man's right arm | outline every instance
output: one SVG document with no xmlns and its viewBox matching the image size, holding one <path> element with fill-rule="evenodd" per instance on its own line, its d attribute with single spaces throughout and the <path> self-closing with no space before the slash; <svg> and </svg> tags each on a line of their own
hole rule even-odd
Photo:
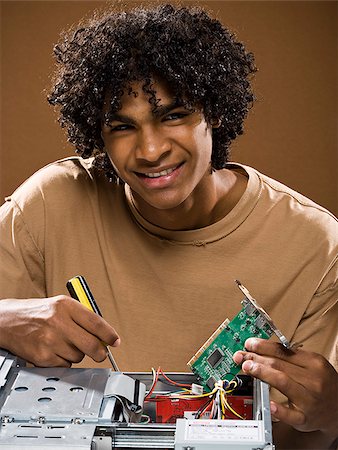
<svg viewBox="0 0 338 450">
<path fill-rule="evenodd" d="M 64 199 L 71 198 L 75 204 L 85 188 L 81 181 L 86 182 L 87 178 L 83 171 L 76 162 L 71 161 L 63 164 L 52 164 L 39 171 L 27 180 L 0 208 L 0 346 L 38 366 L 68 366 L 81 360 L 86 354 L 96 361 L 102 361 L 107 355 L 102 342 L 112 345 L 118 345 L 119 339 L 114 329 L 104 320 L 67 295 L 53 295 L 66 290 L 67 273 L 61 287 L 51 279 L 47 290 L 47 277 L 63 265 L 62 257 L 56 252 L 46 259 L 46 246 L 55 245 L 54 234 L 55 220 L 59 220 L 62 229 L 63 221 L 67 221 L 68 213 Z M 54 214 L 48 216 L 51 208 Z"/>
<path fill-rule="evenodd" d="M 49 298 L 27 299 L 5 299 L 0 301 L 0 347 L 9 351 L 38 366 L 46 367 L 53 366 L 59 366 L 70 367 L 72 363 L 80 362 L 86 354 L 98 363 L 106 358 L 106 350 L 102 342 L 115 346 L 119 345 L 120 340 L 116 332 L 105 320 L 86 308 L 75 300 L 67 296 L 61 295 Z"/>
</svg>

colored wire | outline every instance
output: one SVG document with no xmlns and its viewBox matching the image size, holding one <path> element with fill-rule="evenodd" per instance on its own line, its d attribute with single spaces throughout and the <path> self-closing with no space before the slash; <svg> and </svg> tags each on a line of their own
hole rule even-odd
<svg viewBox="0 0 338 450">
<path fill-rule="evenodd" d="M 145 401 L 149 399 L 152 393 L 153 392 L 158 380 L 159 370 L 159 368 L 156 372 L 154 368 L 152 368 L 153 380 L 152 384 L 149 390 L 144 399 Z"/>
<path fill-rule="evenodd" d="M 240 419 L 245 419 L 232 408 L 227 400 L 227 394 L 233 392 L 238 386 L 242 384 L 242 381 L 237 377 L 229 382 L 227 381 L 220 381 L 216 383 L 214 388 L 211 392 L 200 394 L 191 394 L 192 385 L 183 383 L 179 383 L 169 378 L 160 367 L 156 371 L 152 367 L 153 382 L 145 398 L 145 401 L 163 401 L 169 398 L 188 399 L 200 399 L 208 397 L 208 401 L 196 412 L 196 418 L 200 418 L 210 408 L 210 419 L 226 419 L 226 409 Z M 182 390 L 174 392 L 169 392 L 165 394 L 157 394 L 155 397 L 151 398 L 151 396 L 161 375 L 164 379 L 163 382 L 167 381 L 171 385 L 177 386 L 183 388 Z"/>
<path fill-rule="evenodd" d="M 143 414 L 141 415 L 141 419 L 140 423 L 142 424 L 146 424 L 150 423 L 151 419 L 150 420 L 150 416 Z"/>
<path fill-rule="evenodd" d="M 212 397 L 208 399 L 208 400 L 203 406 L 198 409 L 196 413 L 195 418 L 198 419 L 204 415 L 207 411 L 207 410 L 211 408 L 213 399 Z"/>
<path fill-rule="evenodd" d="M 232 408 L 227 400 L 226 392 L 224 389 L 220 389 L 220 398 L 222 407 L 222 411 L 223 417 L 221 418 L 225 418 L 225 408 L 232 412 L 235 416 L 241 419 L 244 419 L 244 417 L 243 417 Z"/>
<path fill-rule="evenodd" d="M 191 389 L 191 384 L 189 384 L 179 383 L 172 380 L 165 374 L 161 368 L 159 368 L 159 371 L 161 374 L 170 384 L 182 387 L 189 388 Z"/>
<path fill-rule="evenodd" d="M 242 416 L 233 409 L 225 398 L 224 401 L 225 404 L 227 409 L 232 412 L 235 416 L 243 420 L 244 420 L 244 417 Z"/>
<path fill-rule="evenodd" d="M 182 394 L 178 395 L 179 398 L 188 399 L 198 399 L 207 397 L 211 397 L 213 395 L 217 392 L 218 388 L 214 388 L 214 390 L 210 392 L 202 394 L 192 394 L 188 395 Z"/>
</svg>

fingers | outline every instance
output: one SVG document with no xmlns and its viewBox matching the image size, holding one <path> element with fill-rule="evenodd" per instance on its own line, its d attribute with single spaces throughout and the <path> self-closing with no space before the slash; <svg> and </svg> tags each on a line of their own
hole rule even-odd
<svg viewBox="0 0 338 450">
<path fill-rule="evenodd" d="M 95 361 L 98 362 L 102 362 L 107 356 L 106 352 L 106 348 L 100 339 L 95 336 L 77 324 L 73 324 L 73 328 L 67 337 L 68 341 L 81 352 L 87 355 Z M 61 355 L 65 358 L 65 352 Z"/>
<path fill-rule="evenodd" d="M 271 413 L 273 418 L 292 426 L 297 429 L 301 429 L 305 425 L 306 421 L 306 417 L 303 411 L 302 411 L 291 404 L 290 407 L 287 407 L 272 401 L 271 400 L 270 405 Z M 309 429 L 306 431 L 315 431 L 310 429 Z"/>
<path fill-rule="evenodd" d="M 82 351 L 81 351 L 76 347 L 72 344 L 64 342 L 60 343 L 56 351 L 56 356 L 70 363 L 70 364 L 77 363 L 81 362 L 85 355 L 86 354 Z"/>
<path fill-rule="evenodd" d="M 281 392 L 293 402 L 299 405 L 303 405 L 307 401 L 308 393 L 307 389 L 303 385 L 291 378 L 287 372 L 274 369 L 262 363 L 251 360 L 246 360 L 242 365 L 242 369 L 245 373 L 261 380 L 267 383 Z"/>
<path fill-rule="evenodd" d="M 321 431 L 327 438 L 335 437 L 337 421 L 335 411 L 337 411 L 336 402 L 338 391 L 338 375 L 332 365 L 321 355 L 304 350 L 291 351 L 285 348 L 281 344 L 250 337 L 245 344 L 247 351 L 236 352 L 233 357 L 235 362 L 242 365 L 242 370 L 247 374 L 266 382 L 286 396 L 289 401 L 289 407 L 271 401 L 271 412 L 274 418 L 300 431 Z"/>
<path fill-rule="evenodd" d="M 119 345 L 120 341 L 119 337 L 115 330 L 102 318 L 86 308 L 74 299 L 63 295 L 55 297 L 42 299 L 17 299 L 1 301 L 0 328 L 0 340 L 3 347 L 36 365 L 44 367 L 57 366 L 69 367 L 72 363 L 81 361 L 85 353 L 96 361 L 101 363 L 106 357 L 106 349 L 102 342 L 115 346 Z"/>
<path fill-rule="evenodd" d="M 60 355 L 57 354 L 52 350 L 43 345 L 37 346 L 36 347 L 34 352 L 30 352 L 28 348 L 28 353 L 26 357 L 27 349 L 24 353 L 19 355 L 34 365 L 38 367 L 71 367 L 73 362 L 79 362 L 83 357 L 83 353 L 81 358 L 78 356 L 74 358 L 74 361 L 72 359 L 72 355 L 67 351 L 61 349 Z"/>
<path fill-rule="evenodd" d="M 71 307 L 71 316 L 74 322 L 91 334 L 95 336 L 100 340 L 107 344 L 112 346 L 116 346 L 120 345 L 120 338 L 115 329 L 102 318 L 93 312 L 89 310 L 78 302 L 72 299 L 69 300 L 72 300 Z"/>
<path fill-rule="evenodd" d="M 268 357 L 259 355 L 255 353 L 239 351 L 234 354 L 233 358 L 237 365 L 243 364 L 247 361 L 252 361 L 258 364 L 277 371 L 287 373 L 289 377 L 298 382 L 301 380 L 301 384 L 305 385 L 305 387 L 312 383 L 313 378 L 308 370 L 304 368 L 291 363 L 288 361 L 282 360 L 275 357 Z M 249 365 L 245 363 L 243 370 L 250 371 Z"/>
<path fill-rule="evenodd" d="M 302 367 L 306 367 L 311 366 L 311 362 L 309 360 L 309 351 L 304 351 L 298 348 L 296 349 L 288 349 L 279 342 L 272 342 L 265 339 L 254 338 L 250 338 L 246 340 L 245 345 L 246 350 L 253 352 L 260 355 L 269 356 L 277 358 L 281 360 L 286 360 L 292 363 Z"/>
<path fill-rule="evenodd" d="M 333 368 L 323 356 L 316 353 L 298 349 L 294 352 L 287 349 L 282 345 L 278 343 L 255 338 L 251 338 L 246 341 L 245 346 L 249 351 L 240 351 L 235 353 L 233 359 L 238 364 L 243 364 L 243 369 L 252 374 L 252 369 L 246 361 L 250 360 L 255 362 L 254 369 L 258 375 L 261 366 L 279 371 L 285 374 L 290 378 L 311 392 L 311 396 L 319 398 L 335 372 Z M 277 387 L 273 380 L 262 380 L 269 382 L 273 387 Z"/>
<path fill-rule="evenodd" d="M 106 349 L 101 341 L 96 337 L 89 333 L 81 327 L 74 323 L 70 325 L 66 320 L 64 325 L 67 330 L 67 334 L 62 333 L 64 330 L 60 329 L 58 335 L 51 331 L 45 334 L 39 345 L 36 346 L 32 363 L 40 367 L 49 367 L 56 366 L 69 367 L 74 363 L 79 363 L 86 354 L 97 362 L 102 362 L 106 357 Z"/>
<path fill-rule="evenodd" d="M 61 331 L 68 346 L 62 350 L 59 344 L 57 354 L 73 362 L 78 362 L 82 354 L 86 354 L 97 362 L 103 361 L 107 356 L 107 351 L 102 341 L 115 346 L 119 345 L 120 339 L 114 328 L 109 325 L 104 319 L 88 309 L 78 302 L 70 298 L 65 297 L 59 299 L 61 306 L 70 309 L 70 313 L 65 318 L 61 326 Z M 76 353 L 73 352 L 76 348 Z"/>
<path fill-rule="evenodd" d="M 63 367 L 70 368 L 72 364 L 70 361 L 66 360 L 63 358 L 56 355 L 50 355 L 49 353 L 48 358 L 44 359 L 43 357 L 33 358 L 31 361 L 27 360 L 32 364 L 37 367 Z"/>
</svg>

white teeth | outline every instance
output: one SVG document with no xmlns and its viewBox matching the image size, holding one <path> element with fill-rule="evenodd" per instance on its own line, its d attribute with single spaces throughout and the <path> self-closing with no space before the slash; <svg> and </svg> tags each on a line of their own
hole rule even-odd
<svg viewBox="0 0 338 450">
<path fill-rule="evenodd" d="M 145 173 L 145 176 L 152 178 L 156 178 L 158 177 L 167 175 L 173 172 L 174 170 L 174 168 L 170 168 L 172 169 L 167 169 L 160 172 L 154 173 Z"/>
</svg>

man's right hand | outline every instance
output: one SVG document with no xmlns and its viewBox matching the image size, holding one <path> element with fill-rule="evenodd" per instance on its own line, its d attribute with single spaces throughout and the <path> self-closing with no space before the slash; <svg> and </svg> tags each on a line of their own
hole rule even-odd
<svg viewBox="0 0 338 450">
<path fill-rule="evenodd" d="M 0 346 L 14 354 L 40 367 L 70 367 L 72 363 L 80 362 L 86 354 L 98 363 L 106 358 L 106 349 L 102 342 L 114 346 L 119 345 L 120 339 L 115 330 L 101 317 L 92 312 L 75 300 L 67 296 L 61 295 L 50 298 L 36 299 L 6 299 L 0 301 Z"/>
</svg>

